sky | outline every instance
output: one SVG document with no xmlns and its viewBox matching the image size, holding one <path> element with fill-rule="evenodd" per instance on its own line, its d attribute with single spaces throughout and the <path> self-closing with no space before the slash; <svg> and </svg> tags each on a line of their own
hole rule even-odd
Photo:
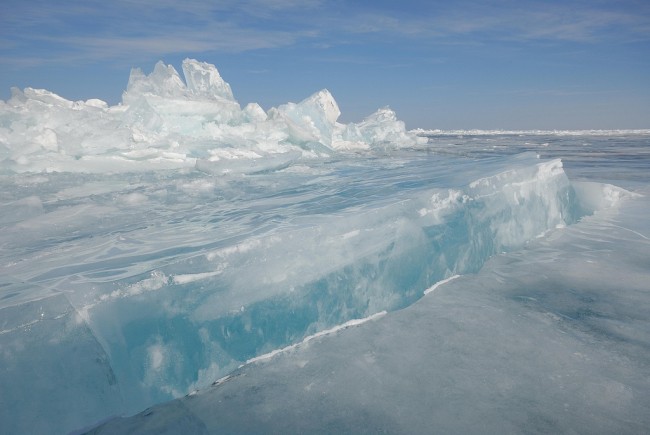
<svg viewBox="0 0 650 435">
<path fill-rule="evenodd" d="M 265 109 L 291 101 L 297 102 L 323 88 L 329 89 L 340 106 L 342 122 L 357 122 L 381 107 L 390 106 L 410 129 L 625 129 L 650 128 L 650 0 L 571 0 L 549 1 L 513 0 L 480 1 L 350 0 L 82 0 L 0 0 L 0 100 L 10 99 L 10 87 L 47 89 L 70 100 L 101 99 L 112 105 L 120 103 L 132 67 L 138 67 L 148 74 L 159 59 L 181 71 L 181 61 L 187 57 L 215 64 L 241 104 L 257 102 Z"/>
</svg>

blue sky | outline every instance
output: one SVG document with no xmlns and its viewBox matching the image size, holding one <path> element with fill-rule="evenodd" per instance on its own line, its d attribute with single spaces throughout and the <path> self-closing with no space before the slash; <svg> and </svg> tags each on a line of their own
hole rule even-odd
<svg viewBox="0 0 650 435">
<path fill-rule="evenodd" d="M 71 100 L 100 98 L 114 105 L 120 101 L 131 67 L 140 67 L 148 74 L 159 59 L 172 64 L 179 70 L 182 59 L 189 57 L 215 64 L 241 104 L 256 101 L 266 109 L 290 101 L 298 101 L 323 88 L 330 89 L 341 109 L 343 122 L 358 121 L 380 107 L 389 105 L 410 128 L 558 129 L 615 128 L 650 128 L 650 2 L 646 0 L 478 1 L 443 1 L 241 0 L 205 1 L 191 0 L 87 0 L 83 1 L 1 0 L 0 5 L 0 99 L 9 99 L 11 86 L 45 88 Z"/>
</svg>

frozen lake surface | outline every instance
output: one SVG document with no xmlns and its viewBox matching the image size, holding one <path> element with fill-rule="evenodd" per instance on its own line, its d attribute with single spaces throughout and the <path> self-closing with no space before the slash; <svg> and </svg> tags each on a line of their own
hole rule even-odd
<svg viewBox="0 0 650 435">
<path fill-rule="evenodd" d="M 134 70 L 121 106 L 109 107 L 96 100 L 73 103 L 41 90 L 16 91 L 0 110 L 0 433 L 61 433 L 90 430 L 96 433 L 378 433 L 641 433 L 650 425 L 650 206 L 650 131 L 514 132 L 492 131 L 406 131 L 390 109 L 382 109 L 358 124 L 338 124 L 338 107 L 328 91 L 266 111 L 255 105 L 240 107 L 214 67 L 186 60 L 184 83 L 173 69 L 160 63 L 149 77 Z"/>
</svg>

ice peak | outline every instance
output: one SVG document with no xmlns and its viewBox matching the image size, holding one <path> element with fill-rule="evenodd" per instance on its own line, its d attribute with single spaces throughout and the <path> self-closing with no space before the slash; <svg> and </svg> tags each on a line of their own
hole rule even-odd
<svg viewBox="0 0 650 435">
<path fill-rule="evenodd" d="M 132 69 L 124 97 L 126 97 L 125 103 L 134 96 L 141 95 L 153 95 L 168 98 L 178 98 L 183 97 L 190 100 L 214 100 L 223 99 L 235 102 L 229 83 L 225 82 L 214 65 L 192 59 L 185 59 L 182 64 L 182 68 L 185 82 L 180 76 L 176 69 L 171 65 L 167 65 L 160 61 L 155 65 L 153 72 L 149 75 L 145 75 L 139 67 Z"/>
<path fill-rule="evenodd" d="M 304 109 L 307 108 L 320 112 L 329 123 L 334 124 L 337 120 L 341 113 L 337 103 L 331 93 L 326 89 L 322 89 L 304 100 L 297 105 Z"/>
<path fill-rule="evenodd" d="M 269 113 L 272 118 L 278 118 L 283 120 L 286 124 L 288 132 L 293 142 L 302 144 L 309 143 L 319 143 L 329 148 L 332 146 L 332 139 L 336 126 L 336 121 L 340 115 L 340 111 L 338 105 L 331 94 L 326 88 L 315 93 L 298 103 L 289 103 L 281 105 L 276 109 L 271 109 Z"/>
<path fill-rule="evenodd" d="M 205 62 L 201 62 L 193 59 L 186 58 L 182 64 L 183 71 L 188 90 L 193 94 L 198 96 L 202 96 L 210 98 L 219 97 L 234 101 L 233 93 L 229 84 L 225 82 L 214 65 Z"/>
<path fill-rule="evenodd" d="M 387 122 L 393 122 L 398 121 L 396 113 L 388 106 L 384 106 L 372 114 L 366 117 L 364 121 Z"/>
<path fill-rule="evenodd" d="M 28 87 L 23 90 L 14 87 L 11 88 L 12 96 L 12 100 L 16 103 L 26 103 L 28 100 L 37 101 L 49 107 L 72 107 L 73 102 L 66 99 L 50 91 L 43 89 L 37 89 Z"/>
<path fill-rule="evenodd" d="M 152 73 L 148 76 L 144 74 L 140 68 L 132 68 L 125 94 L 152 94 L 164 97 L 180 97 L 184 92 L 186 87 L 175 68 L 171 65 L 166 65 L 161 61 L 156 63 Z"/>
</svg>

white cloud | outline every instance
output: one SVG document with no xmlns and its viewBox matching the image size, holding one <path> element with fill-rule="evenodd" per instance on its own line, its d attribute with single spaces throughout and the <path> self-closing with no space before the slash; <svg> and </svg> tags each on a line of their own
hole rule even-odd
<svg viewBox="0 0 650 435">
<path fill-rule="evenodd" d="M 592 43 L 610 39 L 619 40 L 650 39 L 650 16 L 648 8 L 636 11 L 624 7 L 601 9 L 588 3 L 574 2 L 551 4 L 547 2 L 503 2 L 486 4 L 481 2 L 435 3 L 424 9 L 421 3 L 411 5 L 405 0 L 398 9 L 388 10 L 372 4 L 354 7 L 351 2 L 315 0 L 225 0 L 214 2 L 199 0 L 159 0 L 69 1 L 64 4 L 35 0 L 30 2 L 5 0 L 0 16 L 0 56 L 14 65 L 38 62 L 51 62 L 117 59 L 131 61 L 140 59 L 144 55 L 157 58 L 170 54 L 183 54 L 199 56 L 201 52 L 235 52 L 288 46 L 309 40 L 316 51 L 320 47 L 330 48 L 350 43 L 394 41 L 404 38 L 411 43 L 437 44 L 512 41 L 572 41 Z"/>
<path fill-rule="evenodd" d="M 241 14 L 241 8 L 263 2 L 250 1 L 237 3 L 237 8 L 226 8 L 228 2 L 220 2 L 215 7 L 206 2 L 190 0 L 183 2 L 165 0 L 149 1 L 116 0 L 98 5 L 91 2 L 80 4 L 74 3 L 68 7 L 57 4 L 36 4 L 17 5 L 18 9 L 0 19 L 0 24 L 6 37 L 0 38 L 0 49 L 6 47 L 12 49 L 0 55 L 14 65 L 34 64 L 40 58 L 41 63 L 119 59 L 137 59 L 143 55 L 151 57 L 173 54 L 195 54 L 208 51 L 235 52 L 291 45 L 301 38 L 308 38 L 314 33 L 308 30 L 298 29 L 285 30 L 257 25 L 245 14 L 241 16 L 228 16 Z M 297 2 L 288 0 L 277 0 L 257 10 L 281 9 Z"/>
<path fill-rule="evenodd" d="M 127 36 L 111 36 L 89 37 L 76 36 L 53 39 L 63 45 L 70 46 L 97 58 L 119 58 L 125 55 L 131 56 L 140 54 L 155 55 L 162 55 L 172 53 L 196 53 L 210 51 L 237 52 L 263 48 L 269 48 L 289 45 L 295 41 L 298 35 L 286 32 L 268 32 L 236 28 L 228 24 L 222 24 L 210 31 L 197 31 Z"/>
<path fill-rule="evenodd" d="M 469 8 L 459 7 L 439 12 L 420 15 L 415 13 L 397 17 L 383 14 L 377 11 L 371 12 L 362 12 L 352 20 L 341 24 L 343 28 L 352 33 L 392 33 L 429 39 L 433 41 L 463 36 L 499 40 L 556 40 L 586 42 L 595 42 L 609 38 L 626 40 L 632 38 L 650 39 L 650 8 L 646 7 L 646 13 L 630 10 L 609 10 L 592 7 L 577 6 L 571 3 L 544 4 L 519 2 L 515 9 L 512 4 L 505 3 L 501 6 L 476 4 Z"/>
</svg>

